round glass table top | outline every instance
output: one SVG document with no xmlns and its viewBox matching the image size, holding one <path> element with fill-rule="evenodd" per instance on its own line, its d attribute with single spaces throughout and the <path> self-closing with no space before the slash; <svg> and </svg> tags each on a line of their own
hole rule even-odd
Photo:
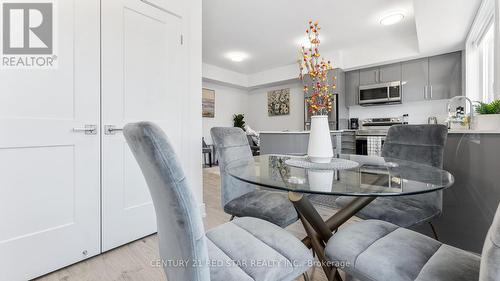
<svg viewBox="0 0 500 281">
<path fill-rule="evenodd" d="M 437 168 L 413 162 L 397 159 L 371 156 L 353 155 L 340 155 L 331 161 L 346 162 L 341 159 L 353 161 L 357 163 L 354 167 L 337 170 L 306 168 L 286 164 L 293 162 L 288 160 L 306 160 L 306 156 L 274 155 L 260 155 L 250 159 L 233 161 L 225 167 L 227 173 L 232 177 L 247 183 L 257 185 L 263 188 L 302 193 L 348 196 L 400 196 L 426 193 L 441 190 L 451 186 L 454 182 L 454 177 L 447 171 Z"/>
</svg>

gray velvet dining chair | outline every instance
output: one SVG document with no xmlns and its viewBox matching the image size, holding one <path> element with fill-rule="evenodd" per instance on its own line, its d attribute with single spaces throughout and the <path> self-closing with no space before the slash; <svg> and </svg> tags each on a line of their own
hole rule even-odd
<svg viewBox="0 0 500 281">
<path fill-rule="evenodd" d="M 302 242 L 280 227 L 260 219 L 248 217 L 237 219 L 214 228 L 205 233 L 198 204 L 194 198 L 178 159 L 167 137 L 159 127 L 149 122 L 126 124 L 123 132 L 127 142 L 140 167 L 145 178 L 151 195 L 156 213 L 161 262 L 168 280 L 177 281 L 273 281 L 281 280 L 290 281 L 305 273 L 312 263 L 312 254 Z"/>
<path fill-rule="evenodd" d="M 391 127 L 388 132 L 385 142 L 382 149 L 382 156 L 392 158 L 411 161 L 439 168 L 443 166 L 444 149 L 447 138 L 447 127 L 443 125 L 397 125 Z M 363 219 L 377 219 L 387 221 L 402 227 L 411 227 L 425 223 L 429 223 L 435 238 L 438 238 L 436 231 L 431 221 L 442 213 L 443 195 L 441 191 L 418 195 L 390 198 L 377 198 L 355 215 Z M 349 197 L 339 197 L 336 201 L 336 206 L 343 207 L 351 202 L 353 198 Z"/>
<path fill-rule="evenodd" d="M 402 228 L 390 223 L 378 220 L 368 220 L 351 224 L 340 230 L 328 241 L 326 248 L 326 255 L 329 260 L 334 263 L 341 261 L 346 265 L 341 269 L 352 277 L 362 281 L 385 281 L 389 280 L 408 281 L 496 281 L 500 280 L 500 205 L 485 239 L 482 256 L 447 245 L 421 234 L 408 229 Z"/>
<path fill-rule="evenodd" d="M 293 223 L 298 220 L 298 215 L 293 205 L 289 200 L 286 193 L 269 191 L 260 189 L 253 185 L 236 179 L 229 175 L 226 170 L 227 165 L 235 161 L 252 161 L 252 153 L 245 133 L 241 128 L 231 127 L 212 127 L 211 134 L 219 159 L 219 166 L 221 177 L 221 201 L 222 207 L 225 212 L 233 217 L 242 217 L 247 216 L 259 218 L 273 223 L 281 227 L 285 227 Z"/>
</svg>

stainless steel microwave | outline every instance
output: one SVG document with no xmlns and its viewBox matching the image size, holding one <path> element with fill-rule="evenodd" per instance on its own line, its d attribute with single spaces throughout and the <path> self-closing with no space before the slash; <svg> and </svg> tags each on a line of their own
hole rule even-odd
<svg viewBox="0 0 500 281">
<path fill-rule="evenodd" d="M 379 84 L 368 85 L 364 85 L 359 87 L 359 105 L 370 105 L 385 104 L 400 103 L 402 102 L 401 87 L 401 81 L 393 81 L 395 82 L 390 82 Z"/>
</svg>

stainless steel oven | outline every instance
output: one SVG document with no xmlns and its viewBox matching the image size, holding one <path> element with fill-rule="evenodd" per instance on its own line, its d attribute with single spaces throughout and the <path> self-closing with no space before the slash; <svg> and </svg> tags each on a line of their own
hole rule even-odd
<svg viewBox="0 0 500 281">
<path fill-rule="evenodd" d="M 401 90 L 401 81 L 395 81 L 386 83 L 369 85 L 359 86 L 359 105 L 371 105 L 384 104 L 401 103 L 402 99 Z"/>
<path fill-rule="evenodd" d="M 388 118 L 370 118 L 361 120 L 360 125 L 360 129 L 356 133 L 356 154 L 363 155 L 379 155 L 380 157 L 382 147 L 385 141 L 387 133 L 390 127 L 394 125 L 398 125 L 403 123 L 400 117 L 390 117 Z"/>
<path fill-rule="evenodd" d="M 386 136 L 372 135 L 356 135 L 356 154 L 361 155 L 369 155 L 369 143 L 368 138 L 373 137 L 375 137 L 380 138 L 381 146 L 384 144 Z M 379 156 L 381 155 L 381 150 L 375 152 L 376 155 Z"/>
</svg>

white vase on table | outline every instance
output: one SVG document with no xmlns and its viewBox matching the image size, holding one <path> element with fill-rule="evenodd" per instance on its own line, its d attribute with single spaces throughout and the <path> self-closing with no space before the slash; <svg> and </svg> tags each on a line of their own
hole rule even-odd
<svg viewBox="0 0 500 281">
<path fill-rule="evenodd" d="M 318 163 L 329 163 L 333 156 L 333 148 L 332 146 L 330 130 L 328 122 L 328 116 L 326 115 L 311 116 L 311 126 L 308 145 L 308 150 L 307 154 L 311 162 Z"/>
<path fill-rule="evenodd" d="M 307 173 L 308 177 L 309 187 L 311 191 L 324 192 L 331 192 L 332 190 L 333 183 L 334 177 L 335 174 L 333 170 L 308 170 Z"/>
</svg>

